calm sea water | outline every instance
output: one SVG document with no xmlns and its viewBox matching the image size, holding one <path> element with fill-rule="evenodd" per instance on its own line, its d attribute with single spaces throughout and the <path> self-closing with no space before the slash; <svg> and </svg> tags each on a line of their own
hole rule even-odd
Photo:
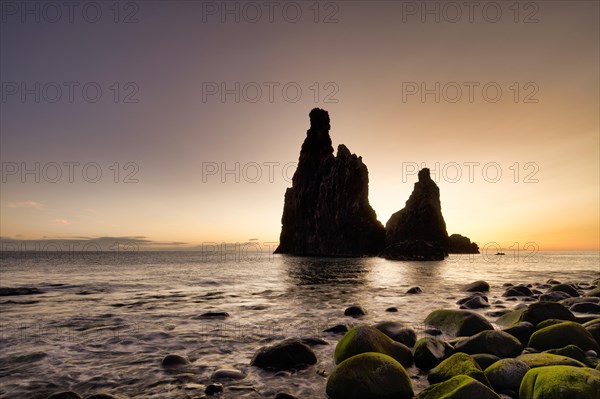
<svg viewBox="0 0 600 399">
<path fill-rule="evenodd" d="M 236 368 L 247 373 L 246 379 L 225 383 L 224 398 L 272 397 L 281 390 L 302 398 L 324 398 L 326 376 L 333 368 L 332 353 L 339 336 L 324 334 L 322 330 L 335 324 L 372 323 L 383 321 L 401 321 L 422 332 L 422 319 L 435 308 L 457 308 L 456 301 L 464 296 L 460 286 L 482 278 L 491 284 L 490 302 L 502 300 L 494 306 L 513 307 L 515 302 L 503 302 L 503 283 L 540 283 L 552 278 L 562 281 L 588 282 L 600 276 L 600 258 L 597 252 L 542 252 L 518 257 L 509 252 L 506 256 L 456 255 L 442 262 L 400 262 L 374 258 L 347 259 L 301 258 L 264 254 L 257 260 L 238 257 L 235 253 L 207 256 L 200 252 L 78 253 L 2 253 L 0 268 L 0 287 L 34 287 L 42 290 L 43 294 L 0 297 L 0 398 L 45 398 L 51 393 L 63 390 L 73 390 L 84 396 L 100 392 L 131 398 L 194 398 L 200 396 L 213 371 L 219 368 Z M 313 347 L 319 360 L 317 365 L 296 373 L 280 375 L 250 367 L 249 363 L 257 348 L 293 336 L 319 336 L 330 344 Z M 175 371 L 161 368 L 161 359 L 168 354 L 185 355 L 192 363 L 188 368 Z M 369 313 L 359 321 L 343 316 L 344 309 L 351 304 L 361 304 Z M 228 312 L 231 316 L 224 320 L 208 320 L 198 317 L 208 311 Z M 413 366 L 410 370 L 417 391 L 427 384 Z M 412 286 L 422 287 L 423 295 L 409 295 L 404 293 Z M 384 312 L 390 306 L 398 307 L 398 313 Z"/>
</svg>

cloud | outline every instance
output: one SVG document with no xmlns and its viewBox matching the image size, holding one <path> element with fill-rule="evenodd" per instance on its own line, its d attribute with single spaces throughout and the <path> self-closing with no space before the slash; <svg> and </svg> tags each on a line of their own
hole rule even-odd
<svg viewBox="0 0 600 399">
<path fill-rule="evenodd" d="M 62 225 L 69 225 L 72 223 L 69 220 L 65 219 L 55 219 L 55 222 Z"/>
<path fill-rule="evenodd" d="M 26 240 L 0 236 L 0 251 L 5 250 L 13 250 L 13 248 L 51 248 L 75 248 L 80 250 L 84 248 L 91 250 L 115 251 L 117 249 L 133 252 L 138 251 L 180 249 L 191 249 L 186 242 L 172 241 L 157 241 L 151 240 L 143 236 L 120 236 L 88 237 L 84 236 L 68 237 L 57 237 L 51 238 L 47 237 L 37 240 Z"/>
<path fill-rule="evenodd" d="M 9 208 L 23 208 L 38 209 L 42 208 L 43 205 L 41 203 L 34 201 L 23 201 L 21 202 L 12 202 L 7 204 L 8 209 Z"/>
</svg>

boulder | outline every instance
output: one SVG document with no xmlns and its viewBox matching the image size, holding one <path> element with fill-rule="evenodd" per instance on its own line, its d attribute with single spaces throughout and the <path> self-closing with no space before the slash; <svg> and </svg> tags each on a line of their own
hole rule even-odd
<svg viewBox="0 0 600 399">
<path fill-rule="evenodd" d="M 574 359 L 583 363 L 586 361 L 585 356 L 586 358 L 584 351 L 578 347 L 574 345 L 568 345 L 564 347 L 557 349 L 552 349 L 544 351 L 544 353 L 548 353 L 557 355 L 564 356 Z"/>
<path fill-rule="evenodd" d="M 456 303 L 456 304 L 461 305 L 471 300 L 476 297 L 480 297 L 487 302 L 488 302 L 488 297 L 482 293 L 480 292 L 475 292 L 470 295 L 466 297 L 459 299 Z"/>
<path fill-rule="evenodd" d="M 374 327 L 364 325 L 360 325 L 349 330 L 339 341 L 335 349 L 334 355 L 335 363 L 338 364 L 351 357 L 361 353 L 372 352 L 383 353 L 393 358 L 405 367 L 410 367 L 413 362 L 412 351 L 406 346 L 393 340 L 382 332 Z"/>
<path fill-rule="evenodd" d="M 436 310 L 430 313 L 425 320 L 425 324 L 432 326 L 439 329 L 445 333 L 452 336 L 471 336 L 485 330 L 493 330 L 493 326 L 482 316 L 476 313 L 466 310 L 440 309 L 442 310 Z"/>
<path fill-rule="evenodd" d="M 297 369 L 304 368 L 317 362 L 317 358 L 311 348 L 297 339 L 287 339 L 272 346 L 262 347 L 256 352 L 251 361 L 250 365 L 265 369 L 276 370 Z"/>
<path fill-rule="evenodd" d="M 392 358 L 384 354 L 367 352 L 349 358 L 341 362 L 329 376 L 326 387 L 326 393 L 330 399 L 409 399 L 414 397 L 411 380 L 402 365 Z"/>
<path fill-rule="evenodd" d="M 564 320 L 556 319 L 547 319 L 537 324 L 536 328 L 535 329 L 536 331 L 544 328 L 547 327 L 565 322 Z"/>
<path fill-rule="evenodd" d="M 382 332 L 395 341 L 399 342 L 409 347 L 414 347 L 416 340 L 416 333 L 412 328 L 408 327 L 403 323 L 395 322 L 387 321 L 389 322 L 382 322 L 378 323 L 373 326 Z"/>
<path fill-rule="evenodd" d="M 223 392 L 223 385 L 219 383 L 212 383 L 207 385 L 204 391 L 206 395 L 211 396 L 218 394 Z"/>
<path fill-rule="evenodd" d="M 332 327 L 323 330 L 323 332 L 337 334 L 342 334 L 347 332 L 348 331 L 348 327 L 347 326 L 342 324 L 339 324 Z"/>
<path fill-rule="evenodd" d="M 503 294 L 502 296 L 505 297 L 529 297 L 533 295 L 533 293 L 530 288 L 520 285 L 516 285 L 518 286 L 513 286 L 508 288 Z"/>
<path fill-rule="evenodd" d="M 166 356 L 165 356 L 161 362 L 161 366 L 166 367 L 179 367 L 188 365 L 191 363 L 185 357 L 178 355 L 174 354 L 170 354 Z"/>
<path fill-rule="evenodd" d="M 539 301 L 554 302 L 558 302 L 565 299 L 570 298 L 570 296 L 566 293 L 561 291 L 553 291 L 555 292 L 550 292 L 540 295 L 539 300 Z"/>
<path fill-rule="evenodd" d="M 506 390 L 518 391 L 522 380 L 525 375 L 531 368 L 525 363 L 516 359 L 502 359 L 487 368 L 484 373 L 494 390 L 499 392 Z"/>
<path fill-rule="evenodd" d="M 490 305 L 486 300 L 486 299 L 481 296 L 473 296 L 473 297 L 462 304 L 461 304 L 460 308 L 463 309 L 477 309 L 490 307 Z"/>
<path fill-rule="evenodd" d="M 577 346 L 584 351 L 589 350 L 600 352 L 600 347 L 589 332 L 580 324 L 573 322 L 565 322 L 553 325 L 541 329 L 535 332 L 530 338 L 528 346 L 541 350 L 554 349 L 558 349 L 570 344 Z"/>
<path fill-rule="evenodd" d="M 529 353 L 527 354 L 523 354 L 517 357 L 516 359 L 521 361 L 528 365 L 530 368 L 534 368 L 547 366 L 558 365 L 567 365 L 577 367 L 585 367 L 585 364 L 571 358 L 554 354 L 546 353 Z"/>
<path fill-rule="evenodd" d="M 469 292 L 487 292 L 490 290 L 490 286 L 487 282 L 482 280 L 478 280 L 463 287 L 463 290 Z"/>
<path fill-rule="evenodd" d="M 330 120 L 328 112 L 322 109 L 316 108 L 309 113 L 310 126 L 301 150 L 297 168 L 292 179 L 292 187 L 286 190 L 279 245 L 274 253 L 291 254 L 301 256 L 349 256 L 378 255 L 385 246 L 385 229 L 377 219 L 376 214 L 368 201 L 368 171 L 361 158 L 353 154 L 343 145 L 338 145 L 337 156 L 333 154 L 332 142 L 329 134 Z"/>
<path fill-rule="evenodd" d="M 213 372 L 211 376 L 211 380 L 237 380 L 246 378 L 246 374 L 239 370 L 235 369 L 218 369 Z"/>
<path fill-rule="evenodd" d="M 527 372 L 524 377 L 519 390 L 519 399 L 597 399 L 600 391 L 600 372 L 589 368 L 580 368 L 569 366 L 547 366 L 533 369 Z"/>
<path fill-rule="evenodd" d="M 230 315 L 226 312 L 206 312 L 196 317 L 199 319 L 224 319 L 229 317 Z"/>
<path fill-rule="evenodd" d="M 558 284 L 552 286 L 548 289 L 548 293 L 551 292 L 563 292 L 567 294 L 572 297 L 579 297 L 580 295 L 575 286 L 570 284 Z"/>
<path fill-rule="evenodd" d="M 576 303 L 570 307 L 571 312 L 583 313 L 594 314 L 600 314 L 600 304 L 596 303 L 588 302 L 579 302 L 581 303 Z"/>
<path fill-rule="evenodd" d="M 463 353 L 456 353 L 444 360 L 437 366 L 429 371 L 428 380 L 431 384 L 443 382 L 453 377 L 460 375 L 464 375 L 469 376 L 484 384 L 489 386 L 489 383 L 482 370 L 472 357 Z"/>
<path fill-rule="evenodd" d="M 486 354 L 483 353 L 479 354 L 475 354 L 470 356 L 475 360 L 482 370 L 485 370 L 490 366 L 500 360 L 501 360 L 498 356 L 490 354 Z"/>
<path fill-rule="evenodd" d="M 344 314 L 346 316 L 357 317 L 365 315 L 367 313 L 365 309 L 360 306 L 356 305 L 354 305 L 345 309 Z"/>
<path fill-rule="evenodd" d="M 429 386 L 418 394 L 414 399 L 498 399 L 502 398 L 488 387 L 480 382 L 466 375 L 458 375 L 443 382 Z"/>
<path fill-rule="evenodd" d="M 536 326 L 539 323 L 548 319 L 559 319 L 567 321 L 575 321 L 576 319 L 574 315 L 564 306 L 558 303 L 552 302 L 538 302 L 530 304 L 528 307 L 523 313 L 519 320 L 520 321 L 527 321 Z"/>
<path fill-rule="evenodd" d="M 526 344 L 535 330 L 535 326 L 529 322 L 518 322 L 510 327 L 504 329 L 503 331 L 513 336 L 519 340 L 522 344 Z"/>
<path fill-rule="evenodd" d="M 420 369 L 424 371 L 427 371 L 435 367 L 445 359 L 454 353 L 453 347 L 446 342 L 440 339 L 432 337 L 425 337 L 418 340 L 414 346 L 413 355 L 415 365 Z"/>
<path fill-rule="evenodd" d="M 406 203 L 404 208 L 392 215 L 386 224 L 385 245 L 384 256 L 393 259 L 442 260 L 448 254 L 448 236 L 444 219 L 441 212 L 441 208 L 439 188 L 431 178 L 429 169 L 425 168 L 418 172 L 418 181 L 415 185 L 412 193 Z"/>
<path fill-rule="evenodd" d="M 470 337 L 459 340 L 454 346 L 455 352 L 461 352 L 471 354 L 485 353 L 494 355 L 501 358 L 512 357 L 519 355 L 522 349 L 522 344 L 513 336 L 505 332 L 497 330 L 483 331 Z"/>
</svg>

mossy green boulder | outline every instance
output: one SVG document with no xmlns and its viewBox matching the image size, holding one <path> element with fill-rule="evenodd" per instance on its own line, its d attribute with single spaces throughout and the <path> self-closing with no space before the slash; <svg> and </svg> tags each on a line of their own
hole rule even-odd
<svg viewBox="0 0 600 399">
<path fill-rule="evenodd" d="M 420 392 L 414 399 L 497 399 L 501 399 L 498 395 L 488 387 L 480 382 L 466 375 L 458 375 L 443 382 L 432 385 Z"/>
<path fill-rule="evenodd" d="M 598 344 L 589 332 L 580 324 L 573 322 L 565 322 L 558 324 L 552 325 L 541 329 L 532 334 L 528 346 L 535 348 L 539 350 L 558 349 L 571 344 L 576 346 L 585 351 L 589 350 L 593 350 L 599 353 L 600 349 Z"/>
<path fill-rule="evenodd" d="M 516 359 L 501 359 L 486 369 L 484 373 L 491 385 L 496 391 L 511 390 L 516 392 L 518 391 L 522 380 L 524 376 L 530 369 L 528 365 L 521 361 Z"/>
<path fill-rule="evenodd" d="M 558 365 L 565 365 L 577 367 L 585 367 L 585 364 L 569 357 L 554 354 L 546 353 L 532 353 L 530 354 L 523 354 L 517 357 L 516 359 L 521 361 L 528 365 L 531 368 L 535 368 L 547 366 Z"/>
<path fill-rule="evenodd" d="M 329 376 L 326 387 L 326 393 L 330 399 L 410 399 L 414 396 L 411 380 L 403 366 L 391 357 L 380 353 L 369 352 L 356 355 L 341 362 Z"/>
<path fill-rule="evenodd" d="M 485 353 L 495 355 L 501 358 L 512 357 L 518 356 L 521 352 L 522 348 L 522 344 L 518 339 L 503 331 L 495 330 L 483 331 L 470 337 L 459 340 L 454 346 L 455 352 L 461 352 L 469 354 L 476 354 Z"/>
<path fill-rule="evenodd" d="M 598 399 L 600 391 L 600 372 L 590 368 L 580 368 L 569 366 L 547 366 L 533 369 L 527 372 L 521 384 L 519 391 L 519 399 Z"/>
<path fill-rule="evenodd" d="M 547 327 L 565 322 L 565 320 L 557 319 L 548 319 L 538 323 L 538 324 L 535 328 L 536 331 L 541 329 Z"/>
<path fill-rule="evenodd" d="M 472 336 L 482 331 L 494 329 L 492 325 L 482 316 L 474 312 L 466 310 L 440 309 L 430 313 L 425 320 L 425 324 L 432 326 L 451 336 Z"/>
<path fill-rule="evenodd" d="M 541 322 L 550 319 L 558 319 L 568 321 L 574 321 L 577 319 L 568 308 L 557 302 L 536 302 L 528 306 L 521 315 L 519 321 L 527 321 L 536 326 Z"/>
<path fill-rule="evenodd" d="M 585 362 L 585 355 L 583 351 L 578 347 L 574 345 L 568 345 L 558 349 L 550 349 L 543 352 L 548 353 L 569 357 L 576 360 L 581 362 Z"/>
<path fill-rule="evenodd" d="M 453 377 L 460 375 L 465 375 L 471 377 L 484 384 L 489 386 L 489 383 L 482 370 L 475 360 L 470 356 L 464 353 L 455 353 L 455 354 L 446 359 L 434 368 L 430 370 L 428 377 L 428 381 L 432 384 L 443 382 Z"/>
<path fill-rule="evenodd" d="M 371 352 L 375 352 L 385 354 L 393 358 L 405 367 L 410 367 L 413 362 L 412 351 L 406 346 L 393 340 L 379 330 L 373 327 L 365 325 L 361 325 L 350 329 L 341 339 L 336 346 L 334 354 L 335 363 L 339 364 L 343 361 L 351 357 L 362 353 Z"/>
</svg>

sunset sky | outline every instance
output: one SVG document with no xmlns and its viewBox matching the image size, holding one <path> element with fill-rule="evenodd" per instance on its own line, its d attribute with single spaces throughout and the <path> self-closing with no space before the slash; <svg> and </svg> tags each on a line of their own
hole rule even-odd
<svg viewBox="0 0 600 399">
<path fill-rule="evenodd" d="M 31 9 L 22 11 L 22 2 L 2 2 L 0 76 L 2 82 L 0 153 L 2 164 L 0 235 L 3 241 L 132 237 L 150 247 L 192 247 L 207 242 L 278 242 L 284 196 L 309 125 L 308 112 L 316 106 L 330 111 L 333 148 L 342 143 L 362 158 L 369 170 L 371 203 L 382 223 L 405 204 L 416 180 L 416 167 L 427 166 L 440 187 L 443 212 L 449 233 L 460 233 L 481 244 L 496 242 L 504 247 L 534 243 L 542 250 L 600 248 L 599 5 L 597 1 L 478 2 L 468 7 L 465 2 L 315 1 L 273 2 L 271 9 L 262 2 L 141 1 L 114 2 L 78 2 L 73 10 L 45 7 L 45 2 L 29 2 Z"/>
</svg>

